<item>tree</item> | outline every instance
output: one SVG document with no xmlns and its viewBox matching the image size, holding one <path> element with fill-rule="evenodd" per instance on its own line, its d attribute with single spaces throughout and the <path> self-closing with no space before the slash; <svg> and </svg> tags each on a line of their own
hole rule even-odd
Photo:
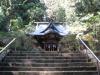
<svg viewBox="0 0 100 75">
<path fill-rule="evenodd" d="M 16 27 L 17 27 L 21 28 L 26 26 L 24 25 L 28 25 L 30 22 L 31 21 L 35 20 L 36 21 L 40 21 L 43 15 L 45 10 L 45 6 L 42 4 L 41 4 L 39 0 L 6 0 L 4 1 L 0 0 L 0 4 L 2 5 L 0 5 L 3 11 L 4 17 L 3 21 L 7 24 L 3 24 L 3 25 L 5 28 L 9 28 L 9 24 L 11 26 L 15 26 L 15 25 L 13 25 L 10 24 L 12 20 L 18 20 L 19 16 L 21 21 L 22 19 L 22 21 L 24 23 L 20 24 L 22 26 L 19 26 L 19 22 L 18 24 L 16 24 Z M 12 28 L 14 27 L 10 27 Z M 1 25 L 2 27 L 2 24 Z"/>
<path fill-rule="evenodd" d="M 80 0 L 80 1 L 76 3 L 76 12 L 79 16 L 83 16 L 87 14 L 92 13 L 95 15 L 97 15 L 97 12 L 100 11 L 100 0 Z"/>
<path fill-rule="evenodd" d="M 56 21 L 61 22 L 65 22 L 66 18 L 65 9 L 61 7 L 59 7 L 59 8 L 54 14 L 55 18 L 56 16 Z"/>
<path fill-rule="evenodd" d="M 98 41 L 100 41 L 99 37 L 100 38 L 99 32 L 100 34 L 100 0 L 80 0 L 80 1 L 76 3 L 76 13 L 81 20 L 80 21 L 84 23 L 86 25 L 91 29 L 94 31 L 91 31 L 91 32 L 96 39 L 98 39 Z M 99 42 L 94 44 L 94 42 L 91 44 L 95 45 L 93 46 L 97 51 L 100 47 L 99 48 L 100 44 Z"/>
</svg>

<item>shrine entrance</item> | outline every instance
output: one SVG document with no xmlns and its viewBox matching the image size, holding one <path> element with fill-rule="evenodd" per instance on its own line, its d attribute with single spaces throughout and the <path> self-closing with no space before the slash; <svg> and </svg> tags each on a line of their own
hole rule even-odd
<svg viewBox="0 0 100 75">
<path fill-rule="evenodd" d="M 37 22 L 36 29 L 34 32 L 29 33 L 29 35 L 30 35 L 37 40 L 42 49 L 46 50 L 47 51 L 55 51 L 59 50 L 59 42 L 62 37 L 68 34 L 69 30 L 68 32 L 68 29 L 66 29 L 63 27 L 63 23 L 59 23 L 45 22 Z"/>
<path fill-rule="evenodd" d="M 57 43 L 44 43 L 44 49 L 47 51 L 57 51 L 58 47 Z"/>
<path fill-rule="evenodd" d="M 61 38 L 57 33 L 48 33 L 48 34 L 41 36 L 35 36 L 35 38 L 38 42 L 39 44 L 42 48 L 43 49 L 47 51 L 57 51 L 59 47 L 58 48 L 59 42 Z"/>
</svg>

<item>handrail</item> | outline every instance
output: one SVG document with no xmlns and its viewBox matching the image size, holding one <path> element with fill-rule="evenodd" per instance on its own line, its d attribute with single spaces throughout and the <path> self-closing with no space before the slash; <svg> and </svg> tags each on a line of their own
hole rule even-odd
<svg viewBox="0 0 100 75">
<path fill-rule="evenodd" d="M 93 54 L 92 55 L 96 61 L 98 73 L 98 75 L 100 74 L 100 60 L 99 59 L 93 52 L 84 42 L 79 36 L 78 38 L 82 43 L 88 50 L 90 53 L 88 54 Z M 88 56 L 89 56 L 90 55 L 88 55 Z M 92 58 L 91 57 L 91 59 L 92 59 Z"/>
<path fill-rule="evenodd" d="M 84 45 L 91 53 L 100 64 L 100 60 L 98 58 L 89 47 L 85 44 L 81 38 L 78 39 L 84 44 Z"/>
<path fill-rule="evenodd" d="M 1 53 L 10 45 L 16 40 L 16 38 L 12 38 L 14 39 L 4 47 L 0 52 Z"/>
</svg>

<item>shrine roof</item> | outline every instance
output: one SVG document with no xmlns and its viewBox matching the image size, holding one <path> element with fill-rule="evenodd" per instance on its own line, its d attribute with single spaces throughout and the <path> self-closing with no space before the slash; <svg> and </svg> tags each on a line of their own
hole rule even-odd
<svg viewBox="0 0 100 75">
<path fill-rule="evenodd" d="M 36 35 L 45 35 L 52 32 L 52 33 L 56 33 L 60 35 L 60 36 L 64 36 L 68 34 L 69 32 L 69 26 L 67 25 L 64 26 L 63 23 L 56 23 L 42 22 L 37 22 L 36 28 L 34 32 L 29 33 L 29 35 L 35 36 Z"/>
</svg>

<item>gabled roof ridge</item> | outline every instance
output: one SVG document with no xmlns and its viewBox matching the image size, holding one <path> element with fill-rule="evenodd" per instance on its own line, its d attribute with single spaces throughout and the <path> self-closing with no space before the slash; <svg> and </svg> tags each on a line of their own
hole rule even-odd
<svg viewBox="0 0 100 75">
<path fill-rule="evenodd" d="M 54 25 L 55 24 L 51 22 L 51 24 L 50 22 L 48 26 L 44 31 L 40 32 L 43 33 L 47 30 L 53 26 L 53 28 L 54 26 L 56 30 L 59 31 Z"/>
</svg>

